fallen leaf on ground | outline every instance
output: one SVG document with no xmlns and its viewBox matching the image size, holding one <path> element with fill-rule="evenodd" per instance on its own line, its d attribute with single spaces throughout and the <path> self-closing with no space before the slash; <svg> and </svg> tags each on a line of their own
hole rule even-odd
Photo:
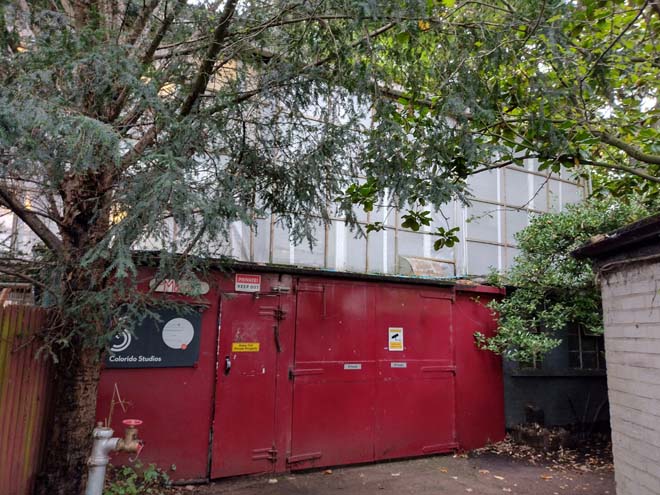
<svg viewBox="0 0 660 495">
<path fill-rule="evenodd" d="M 324 471 L 323 474 L 328 475 L 333 473 L 334 472 L 330 469 L 328 469 Z"/>
<path fill-rule="evenodd" d="M 501 480 L 505 480 L 505 478 L 501 476 L 496 475 L 492 476 L 496 479 Z"/>
<path fill-rule="evenodd" d="M 447 473 L 449 471 L 445 468 L 439 468 L 438 470 L 443 473 Z"/>
<path fill-rule="evenodd" d="M 478 472 L 481 474 L 488 474 L 491 472 L 488 470 L 484 469 L 480 469 Z"/>
</svg>

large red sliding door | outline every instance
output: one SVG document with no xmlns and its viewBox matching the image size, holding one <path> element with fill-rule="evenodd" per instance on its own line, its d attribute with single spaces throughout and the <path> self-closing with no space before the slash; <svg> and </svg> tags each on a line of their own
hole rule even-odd
<svg viewBox="0 0 660 495">
<path fill-rule="evenodd" d="M 454 336 L 452 330 L 453 291 L 387 284 L 370 284 L 360 281 L 300 279 L 291 294 L 226 294 L 222 296 L 217 385 L 213 433 L 211 477 L 217 477 L 364 462 L 450 451 L 456 447 Z"/>
<path fill-rule="evenodd" d="M 291 374 L 294 381 L 291 450 L 288 460 L 290 469 L 299 469 L 308 467 L 355 463 L 373 460 L 374 421 L 376 364 L 375 359 L 375 344 L 371 330 L 371 304 L 368 286 L 363 283 L 331 283 L 322 285 L 301 282 L 298 288 L 297 305 L 295 359 Z"/>
<path fill-rule="evenodd" d="M 455 429 L 455 375 L 453 338 L 451 321 L 452 315 L 452 293 L 448 291 L 386 286 L 376 287 L 378 304 L 375 321 L 376 331 L 379 335 L 378 357 L 379 377 L 376 383 L 376 407 L 375 459 L 381 459 L 414 456 L 449 451 L 457 447 Z M 402 349 L 391 345 L 387 338 L 401 330 Z"/>
<path fill-rule="evenodd" d="M 452 331 L 452 290 L 425 290 L 413 287 L 327 281 L 318 284 L 301 282 L 298 289 L 295 354 L 291 375 L 293 380 L 293 413 L 289 467 L 294 469 L 360 462 L 449 451 L 456 447 L 455 419 L 454 350 Z"/>
</svg>

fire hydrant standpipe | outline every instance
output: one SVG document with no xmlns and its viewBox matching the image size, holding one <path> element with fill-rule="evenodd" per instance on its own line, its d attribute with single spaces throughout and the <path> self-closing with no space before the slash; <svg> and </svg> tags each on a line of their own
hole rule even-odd
<svg viewBox="0 0 660 495">
<path fill-rule="evenodd" d="M 143 422 L 140 420 L 134 420 L 131 419 L 122 421 L 126 428 L 124 438 L 112 437 L 114 431 L 111 428 L 103 427 L 100 422 L 93 431 L 93 436 L 94 440 L 91 454 L 88 460 L 88 477 L 86 486 L 85 495 L 102 495 L 103 492 L 106 469 L 110 459 L 109 455 L 111 451 L 128 452 L 139 454 L 143 446 L 143 442 L 137 438 L 137 427 Z"/>
</svg>

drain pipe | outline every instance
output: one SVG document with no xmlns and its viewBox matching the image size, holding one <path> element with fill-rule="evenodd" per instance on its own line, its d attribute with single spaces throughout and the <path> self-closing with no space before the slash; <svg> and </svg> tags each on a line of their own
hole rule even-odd
<svg viewBox="0 0 660 495">
<path fill-rule="evenodd" d="M 86 486 L 85 495 L 102 495 L 103 491 L 106 469 L 109 462 L 109 455 L 111 451 L 136 453 L 136 459 L 143 447 L 143 442 L 137 438 L 137 426 L 142 424 L 142 420 L 128 419 L 121 422 L 126 426 L 124 438 L 112 437 L 114 431 L 110 428 L 104 427 L 102 423 L 98 423 L 93 432 L 94 441 L 90 458 L 88 460 L 88 477 Z"/>
</svg>

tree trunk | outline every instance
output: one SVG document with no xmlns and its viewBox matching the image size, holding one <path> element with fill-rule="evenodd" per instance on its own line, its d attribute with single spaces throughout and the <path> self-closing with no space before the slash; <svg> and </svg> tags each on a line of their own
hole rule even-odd
<svg viewBox="0 0 660 495">
<path fill-rule="evenodd" d="M 105 275 L 107 264 L 101 257 L 88 264 L 82 263 L 82 258 L 93 249 L 108 232 L 111 201 L 110 188 L 111 173 L 106 169 L 78 175 L 72 175 L 62 184 L 61 193 L 63 199 L 60 235 L 66 256 L 63 262 L 60 299 L 56 311 L 60 311 L 56 323 L 46 330 L 57 349 L 56 382 L 52 414 L 53 420 L 47 445 L 43 469 L 37 481 L 37 495 L 77 495 L 83 492 L 87 474 L 87 462 L 93 442 L 92 433 L 95 421 L 98 384 L 100 376 L 102 349 L 99 344 L 103 342 L 109 315 L 112 311 L 114 302 L 107 293 L 103 294 L 110 281 Z"/>
<path fill-rule="evenodd" d="M 53 421 L 45 451 L 44 467 L 37 481 L 36 495 L 75 495 L 83 493 L 87 472 L 87 460 L 91 451 L 100 368 L 100 353 L 98 349 L 85 348 L 82 344 L 74 344 L 61 354 L 57 370 L 53 412 Z"/>
</svg>

